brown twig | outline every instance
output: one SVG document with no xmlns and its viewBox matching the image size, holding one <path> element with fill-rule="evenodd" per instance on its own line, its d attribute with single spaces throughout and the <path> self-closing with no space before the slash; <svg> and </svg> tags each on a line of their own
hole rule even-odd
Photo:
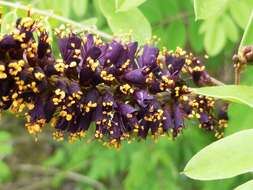
<svg viewBox="0 0 253 190">
<path fill-rule="evenodd" d="M 90 185 L 97 189 L 105 189 L 105 186 L 100 182 L 87 176 L 82 175 L 78 173 L 71 171 L 64 171 L 64 176 L 69 179 L 75 181 L 85 183 Z M 19 170 L 24 171 L 41 173 L 45 174 L 54 175 L 62 171 L 56 168 L 51 167 L 49 168 L 37 165 L 23 164 L 21 164 L 16 167 Z"/>
<path fill-rule="evenodd" d="M 169 24 L 174 21 L 181 20 L 183 20 L 189 17 L 194 15 L 194 14 L 187 12 L 183 12 L 178 14 L 177 14 L 173 16 L 169 16 L 160 21 L 156 23 L 154 23 L 155 28 L 157 26 L 165 26 Z"/>
<path fill-rule="evenodd" d="M 239 67 L 237 68 L 235 68 L 235 84 L 238 85 L 240 84 L 240 80 L 241 68 Z"/>
<path fill-rule="evenodd" d="M 210 82 L 215 85 L 217 86 L 221 86 L 226 84 L 222 82 L 216 79 L 217 78 L 210 77 Z"/>
</svg>

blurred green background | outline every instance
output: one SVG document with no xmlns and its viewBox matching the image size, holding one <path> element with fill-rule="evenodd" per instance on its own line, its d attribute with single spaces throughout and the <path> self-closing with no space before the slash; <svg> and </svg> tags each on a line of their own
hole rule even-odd
<svg viewBox="0 0 253 190">
<path fill-rule="evenodd" d="M 180 174 L 188 160 L 202 148 L 215 140 L 212 135 L 199 129 L 193 123 L 189 123 L 183 133 L 174 142 L 164 137 L 156 142 L 150 140 L 128 144 L 124 144 L 120 150 L 109 149 L 96 142 L 88 142 L 84 139 L 74 144 L 53 141 L 49 132 L 45 131 L 39 136 L 37 141 L 26 133 L 22 117 L 16 117 L 9 113 L 4 113 L 1 118 L 0 129 L 0 190 L 49 190 L 53 189 L 70 190 L 88 190 L 97 189 L 120 190 L 157 190 L 161 189 L 170 190 L 229 190 L 250 179 L 251 174 L 237 177 L 232 179 L 208 182 L 194 181 Z M 170 49 L 174 49 L 179 46 L 196 54 L 204 60 L 210 73 L 218 79 L 227 83 L 233 83 L 233 68 L 231 58 L 236 51 L 253 6 L 253 0 L 233 0 L 209 1 L 218 3 L 222 2 L 220 11 L 214 14 L 210 10 L 210 16 L 203 21 L 195 21 L 193 2 L 189 0 L 136 0 L 131 5 L 132 0 L 21 0 L 17 2 L 39 9 L 48 10 L 48 14 L 52 10 L 57 14 L 83 24 L 111 34 L 125 33 L 132 29 L 133 38 L 142 43 L 153 34 L 160 38 L 159 47 L 165 46 Z M 245 106 L 233 104 L 229 107 L 230 120 L 226 135 L 246 128 L 251 128 L 253 120 L 253 111 Z M 243 83 L 253 85 L 253 71 L 250 67 L 243 75 Z M 53 19 L 45 18 L 48 29 L 58 26 L 63 23 Z M 9 15 L 3 18 L 6 22 L 10 22 L 10 14 L 16 10 L 2 6 L 4 15 Z M 204 56 L 209 55 L 209 59 L 205 61 Z M 25 13 L 17 11 L 18 16 Z M 54 40 L 54 44 L 58 43 Z"/>
</svg>

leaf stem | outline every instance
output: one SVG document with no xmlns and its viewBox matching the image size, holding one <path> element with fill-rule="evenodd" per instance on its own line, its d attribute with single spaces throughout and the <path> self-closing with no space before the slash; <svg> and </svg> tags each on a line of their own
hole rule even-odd
<svg viewBox="0 0 253 190">
<path fill-rule="evenodd" d="M 26 6 L 19 3 L 14 3 L 2 0 L 0 1 L 0 5 L 1 5 L 18 9 L 27 11 L 32 10 L 30 11 L 33 13 L 41 15 L 58 20 L 71 25 L 79 28 L 83 30 L 87 30 L 91 32 L 92 33 L 96 34 L 106 39 L 112 39 L 112 36 L 108 34 L 103 32 L 96 29 L 85 26 L 84 25 L 67 18 L 63 17 L 59 15 L 54 14 L 53 11 L 43 10 L 33 8 L 31 9 L 30 8 L 29 6 Z"/>
</svg>

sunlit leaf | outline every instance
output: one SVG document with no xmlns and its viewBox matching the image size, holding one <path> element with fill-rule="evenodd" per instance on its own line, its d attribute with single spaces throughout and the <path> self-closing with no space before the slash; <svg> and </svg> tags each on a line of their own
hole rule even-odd
<svg viewBox="0 0 253 190">
<path fill-rule="evenodd" d="M 81 17 L 86 13 L 88 5 L 88 0 L 75 0 L 71 1 L 72 3 L 73 9 L 76 15 L 80 17 Z"/>
<path fill-rule="evenodd" d="M 228 0 L 194 0 L 194 4 L 195 18 L 198 19 L 205 19 L 210 18 L 210 17 L 219 15 L 223 13 L 227 6 Z"/>
<path fill-rule="evenodd" d="M 250 130 L 245 130 L 226 137 L 211 144 L 206 147 L 197 153 L 187 164 L 185 168 L 183 173 L 187 176 L 194 179 L 203 180 L 209 180 L 229 178 L 238 175 L 248 172 L 253 171 L 253 153 L 251 149 L 253 141 L 253 129 L 248 129 Z"/>
<path fill-rule="evenodd" d="M 17 14 L 15 9 L 14 11 L 12 11 L 4 15 L 2 19 L 1 26 L 1 33 L 4 34 L 11 32 L 11 29 L 12 31 L 14 27 L 17 19 Z"/>
<path fill-rule="evenodd" d="M 248 20 L 249 17 L 252 10 L 252 6 L 248 6 L 248 5 L 245 1 L 231 0 L 230 0 L 229 7 L 229 8 L 231 15 L 237 24 L 243 29 L 244 29 L 247 24 Z"/>
<path fill-rule="evenodd" d="M 231 104 L 229 104 L 228 112 L 229 118 L 228 123 L 228 127 L 225 131 L 225 134 L 231 134 L 239 131 L 244 129 L 248 129 L 252 128 L 253 119 L 252 114 L 253 116 L 253 110 L 252 108 L 241 104 L 233 103 Z M 253 86 L 253 69 L 252 67 L 248 67 L 243 73 L 241 77 L 241 85 L 246 85 Z"/>
<path fill-rule="evenodd" d="M 226 35 L 230 41 L 231 40 L 232 42 L 236 42 L 237 41 L 239 36 L 239 32 L 237 27 L 231 18 L 232 17 L 227 16 L 229 15 L 224 14 L 222 17 L 222 24 L 225 29 L 226 33 Z"/>
<path fill-rule="evenodd" d="M 101 9 L 103 13 L 106 18 L 111 30 L 112 30 L 114 34 L 118 35 L 119 34 L 125 34 L 131 32 L 134 41 L 135 40 L 136 40 L 140 43 L 144 43 L 146 40 L 151 38 L 151 34 L 152 34 L 151 30 L 151 26 L 147 19 L 146 18 L 139 9 L 135 8 L 132 9 L 128 11 L 122 12 L 115 12 L 115 2 L 112 0 L 108 0 L 105 4 L 103 0 L 100 0 L 99 3 Z M 141 22 L 141 26 L 140 28 L 140 24 Z"/>
<path fill-rule="evenodd" d="M 94 17 L 92 18 L 91 18 L 81 21 L 81 23 L 85 26 L 89 27 L 90 26 L 94 26 L 92 27 L 96 26 L 98 19 Z"/>
<path fill-rule="evenodd" d="M 239 85 L 225 85 L 221 86 L 216 86 L 208 87 L 196 88 L 192 89 L 194 93 L 200 94 L 201 95 L 210 96 L 216 98 L 222 99 L 234 102 L 245 104 L 251 107 L 253 107 L 253 87 L 249 86 Z"/>
<path fill-rule="evenodd" d="M 251 180 L 235 188 L 234 190 L 252 190 L 253 188 L 253 180 Z"/>
<path fill-rule="evenodd" d="M 147 0 L 124 0 L 119 6 L 116 11 L 120 12 L 123 11 L 127 11 L 133 8 L 136 8 L 140 5 L 146 1 Z"/>
<path fill-rule="evenodd" d="M 212 20 L 211 22 L 210 20 L 208 27 L 207 25 L 208 30 L 206 30 L 204 38 L 204 45 L 205 49 L 209 55 L 214 56 L 218 54 L 224 48 L 226 41 L 226 35 L 225 28 L 220 21 L 221 20 Z"/>
<path fill-rule="evenodd" d="M 99 4 L 98 2 L 100 8 L 102 12 L 105 17 L 110 17 L 114 15 L 116 10 L 115 11 L 116 7 L 116 4 L 114 0 L 106 0 L 106 4 L 104 0 L 98 0 Z"/>
<path fill-rule="evenodd" d="M 150 24 L 143 14 L 137 9 L 132 9 L 132 10 L 125 12 L 117 13 L 110 18 L 108 18 L 108 22 L 110 27 L 115 34 L 122 33 L 126 33 L 130 31 L 131 31 L 133 38 L 133 40 L 137 40 L 139 42 L 144 44 L 145 40 L 150 39 L 152 33 Z M 140 25 L 141 22 L 141 27 Z"/>
</svg>

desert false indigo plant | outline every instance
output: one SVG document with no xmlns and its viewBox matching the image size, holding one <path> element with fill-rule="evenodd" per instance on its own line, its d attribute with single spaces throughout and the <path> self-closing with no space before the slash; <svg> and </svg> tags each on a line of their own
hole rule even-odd
<svg viewBox="0 0 253 190">
<path fill-rule="evenodd" d="M 124 177 L 124 189 L 175 189 L 182 187 L 182 189 L 213 189 L 199 183 L 196 186 L 187 182 L 185 177 L 173 174 L 183 170 L 182 165 L 202 142 L 202 133 L 196 137 L 190 128 L 190 136 L 183 130 L 190 126 L 200 128 L 205 132 L 211 132 L 218 140 L 200 151 L 190 160 L 181 174 L 200 180 L 210 180 L 227 178 L 252 171 L 253 155 L 252 150 L 253 129 L 245 130 L 221 139 L 231 129 L 240 130 L 251 126 L 251 113 L 249 107 L 245 112 L 235 104 L 229 105 L 228 101 L 237 102 L 253 107 L 252 95 L 253 87 L 240 85 L 240 74 L 247 65 L 251 65 L 253 61 L 252 35 L 253 31 L 253 12 L 247 26 L 241 22 L 246 15 L 247 9 L 246 1 L 229 0 L 225 1 L 212 0 L 208 1 L 193 0 L 196 19 L 205 19 L 200 25 L 192 22 L 187 10 L 178 16 L 172 11 L 176 6 L 165 6 L 166 13 L 175 15 L 178 20 L 171 21 L 166 17 L 162 24 L 151 21 L 152 26 L 162 27 L 161 39 L 169 36 L 169 46 L 174 47 L 172 38 L 182 38 L 186 25 L 191 47 L 197 51 L 193 44 L 200 44 L 199 34 L 192 36 L 198 29 L 204 31 L 204 48 L 210 56 L 216 55 L 226 46 L 226 50 L 239 39 L 237 24 L 245 30 L 237 53 L 232 59 L 235 72 L 235 85 L 227 85 L 211 77 L 204 64 L 205 59 L 198 58 L 190 52 L 178 47 L 173 50 L 158 47 L 155 38 L 144 43 L 144 39 L 151 37 L 151 27 L 142 12 L 146 13 L 145 6 L 158 5 L 162 13 L 161 5 L 163 1 L 131 1 L 97 0 L 99 5 L 95 5 L 94 1 L 75 0 L 75 6 L 68 8 L 74 11 L 79 3 L 92 2 L 90 6 L 98 6 L 114 35 L 122 28 L 125 33 L 129 28 L 135 31 L 129 36 L 113 36 L 93 28 L 86 29 L 81 23 L 69 19 L 75 16 L 64 14 L 66 18 L 45 10 L 35 9 L 7 1 L 0 1 L 0 5 L 6 6 L 27 11 L 27 15 L 17 19 L 15 10 L 3 16 L 0 39 L 0 111 L 8 110 L 25 118 L 25 128 L 37 140 L 41 132 L 46 128 L 51 128 L 53 139 L 60 141 L 67 139 L 74 142 L 84 137 L 89 140 L 96 140 L 109 147 L 119 148 L 122 143 L 150 138 L 155 140 L 162 136 L 174 139 L 183 134 L 183 140 L 170 147 L 169 143 L 162 147 L 160 143 L 148 147 L 142 143 L 124 147 L 120 152 L 99 147 L 94 148 L 81 144 L 72 145 L 61 143 L 57 145 L 70 147 L 71 151 L 58 148 L 48 165 L 63 169 L 66 176 L 70 168 L 82 173 L 83 168 L 92 177 L 100 180 L 104 176 L 110 177 L 109 183 L 117 181 L 115 190 Z M 68 25 L 53 29 L 54 36 L 46 23 L 48 18 L 55 19 Z M 104 189 L 100 183 L 81 176 L 82 182 L 89 184 L 98 189 Z M 40 180 L 44 167 L 22 165 L 28 171 L 39 170 Z M 232 189 L 232 185 L 225 182 L 215 184 L 216 189 Z M 249 181 L 236 189 L 253 189 L 253 182 Z M 2 173 L 6 173 L 3 168 L 2 155 L 0 155 L 0 184 L 2 177 Z M 121 173 L 116 173 L 115 165 L 126 166 Z M 9 28 L 10 15 L 14 17 L 15 24 Z M 179 1 L 166 1 L 165 4 L 178 5 Z M 53 167 L 52 171 L 57 173 L 56 178 L 63 174 Z M 84 13 L 83 5 L 78 7 L 77 13 Z M 153 151 L 151 159 L 145 160 L 151 149 Z M 229 129 L 224 131 L 228 124 L 228 106 L 229 110 Z M 225 46 L 225 40 L 235 42 Z M 111 177 L 114 170 L 117 178 Z M 143 146 L 138 151 L 135 146 Z M 46 17 L 37 18 L 38 14 Z M 75 165 L 82 166 L 78 170 Z M 141 2 L 144 6 L 138 8 Z M 132 17 L 137 21 L 132 23 Z M 0 144 L 3 142 L 0 134 Z M 51 0 L 48 8 L 52 7 Z M 188 138 L 194 139 L 189 143 Z M 114 161 L 110 162 L 113 154 Z M 120 157 L 124 158 L 123 165 Z M 179 34 L 174 36 L 175 30 Z M 21 168 L 16 164 L 14 168 Z M 180 143 L 184 141 L 187 146 Z M 182 182 L 178 188 L 179 181 Z"/>
</svg>

